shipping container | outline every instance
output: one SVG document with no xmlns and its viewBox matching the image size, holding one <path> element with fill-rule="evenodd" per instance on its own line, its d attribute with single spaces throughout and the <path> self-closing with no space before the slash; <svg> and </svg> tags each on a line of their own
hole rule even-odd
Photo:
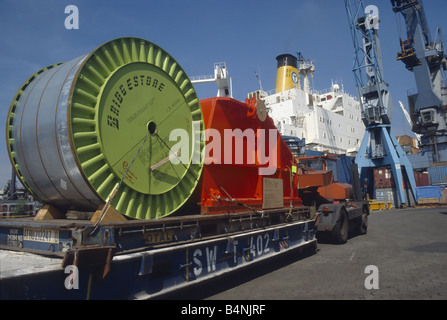
<svg viewBox="0 0 447 320">
<path fill-rule="evenodd" d="M 407 135 L 402 135 L 404 136 L 397 136 L 396 138 L 400 145 L 403 146 L 410 146 L 414 148 L 417 148 L 418 146 L 417 141 L 416 139 L 411 137 Z"/>
<path fill-rule="evenodd" d="M 430 152 L 418 152 L 420 153 L 412 154 L 407 154 L 407 157 L 409 161 L 410 161 L 415 171 L 417 169 L 424 170 L 430 166 L 433 160 L 433 154 Z"/>
<path fill-rule="evenodd" d="M 416 190 L 418 200 L 418 204 L 433 203 L 445 204 L 446 202 L 446 191 L 445 186 L 425 186 L 421 187 L 417 187 Z"/>
<path fill-rule="evenodd" d="M 376 200 L 379 202 L 389 202 L 393 208 L 396 206 L 397 200 L 397 193 L 395 188 L 376 188 Z"/>
<path fill-rule="evenodd" d="M 398 198 L 398 193 L 396 189 L 397 188 L 376 188 L 375 193 L 377 202 L 387 202 L 391 203 L 391 207 L 396 208 L 401 206 L 402 205 L 401 200 L 400 202 Z M 405 203 L 403 205 L 413 207 L 416 203 L 414 197 L 411 192 L 407 188 L 405 191 L 405 200 L 404 198 Z"/>
<path fill-rule="evenodd" d="M 429 182 L 428 173 L 418 172 L 419 171 L 414 171 L 414 175 L 416 186 L 416 187 L 425 186 L 429 186 Z"/>
<path fill-rule="evenodd" d="M 376 189 L 389 188 L 395 188 L 395 185 L 392 173 L 392 170 L 389 168 L 376 168 L 372 171 L 374 171 L 374 184 Z"/>
<path fill-rule="evenodd" d="M 432 168 L 428 168 L 428 170 L 429 184 L 434 186 L 435 185 L 447 185 L 447 167 L 430 167 Z"/>
</svg>

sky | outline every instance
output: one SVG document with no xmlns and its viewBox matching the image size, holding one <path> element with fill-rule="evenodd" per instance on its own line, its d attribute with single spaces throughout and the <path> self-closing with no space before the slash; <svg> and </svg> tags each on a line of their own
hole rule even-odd
<svg viewBox="0 0 447 320">
<path fill-rule="evenodd" d="M 140 37 L 159 45 L 175 58 L 190 77 L 213 74 L 213 67 L 215 62 L 226 62 L 233 84 L 233 97 L 244 102 L 248 92 L 259 90 L 258 74 L 264 90 L 275 89 L 276 73 L 276 55 L 300 52 L 305 58 L 314 61 L 316 71 L 312 80 L 313 89 L 324 90 L 331 86 L 332 80 L 342 84 L 346 92 L 357 96 L 352 67 L 354 52 L 343 0 L 162 0 L 0 0 L 0 123 L 5 126 L 9 107 L 16 92 L 27 78 L 41 68 L 60 62 L 64 62 L 88 53 L 106 41 L 125 36 Z M 406 70 L 404 64 L 396 60 L 396 55 L 399 50 L 399 30 L 403 25 L 393 12 L 389 0 L 365 0 L 365 5 L 372 4 L 378 7 L 380 16 L 379 33 L 382 50 L 384 77 L 395 103 L 392 130 L 395 135 L 413 134 L 398 104 L 399 99 L 407 107 L 407 91 L 416 88 L 413 74 Z M 424 6 L 431 33 L 433 38 L 438 26 L 447 31 L 447 0 L 425 0 Z M 4 127 L 0 132 L 0 188 L 4 186 L 11 175 L 11 166 L 7 152 Z M 66 29 L 64 23 L 67 16 L 64 9 L 69 5 L 77 6 L 79 13 L 79 29 Z M 213 83 L 195 85 L 200 100 L 217 95 L 217 86 Z"/>
</svg>

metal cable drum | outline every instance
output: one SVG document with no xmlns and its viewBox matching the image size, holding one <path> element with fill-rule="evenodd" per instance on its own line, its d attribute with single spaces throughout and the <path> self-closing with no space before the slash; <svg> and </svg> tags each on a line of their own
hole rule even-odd
<svg viewBox="0 0 447 320">
<path fill-rule="evenodd" d="M 193 86 L 181 66 L 162 48 L 144 39 L 127 37 L 109 41 L 87 54 L 67 62 L 50 66 L 41 70 L 30 77 L 16 93 L 8 113 L 6 129 L 7 146 L 11 163 L 23 185 L 40 201 L 62 209 L 95 210 L 107 199 L 115 188 L 122 182 L 112 204 L 121 213 L 132 218 L 143 219 L 159 218 L 172 214 L 188 201 L 197 185 L 203 166 L 203 161 L 197 155 L 205 144 L 200 139 L 204 127 L 200 104 Z M 171 132 L 178 132 L 174 136 L 170 138 Z"/>
</svg>

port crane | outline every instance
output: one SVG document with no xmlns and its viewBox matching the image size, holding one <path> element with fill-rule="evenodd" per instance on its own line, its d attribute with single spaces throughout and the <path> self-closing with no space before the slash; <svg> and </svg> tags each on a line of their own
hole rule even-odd
<svg viewBox="0 0 447 320">
<path fill-rule="evenodd" d="M 354 47 L 354 55 L 353 70 L 362 110 L 362 119 L 366 128 L 365 134 L 355 160 L 358 166 L 361 180 L 367 182 L 367 189 L 370 196 L 374 197 L 373 168 L 391 167 L 396 188 L 397 198 L 396 207 L 405 206 L 412 206 L 416 197 L 415 185 L 412 166 L 396 139 L 391 133 L 391 126 L 393 106 L 393 101 L 387 85 L 384 79 L 378 27 L 379 21 L 378 10 L 376 6 L 365 6 L 362 0 L 344 0 Z"/>
<path fill-rule="evenodd" d="M 392 8 L 396 15 L 402 14 L 406 31 L 406 39 L 400 39 L 400 46 L 401 50 L 397 55 L 397 60 L 402 61 L 408 70 L 413 72 L 417 87 L 417 93 L 408 94 L 409 107 L 413 125 L 412 130 L 417 134 L 422 135 L 420 147 L 422 151 L 429 152 L 432 156 L 432 162 L 439 162 L 447 161 L 447 129 L 446 125 L 447 89 L 445 85 L 445 71 L 447 67 L 447 61 L 444 51 L 441 30 L 438 26 L 435 39 L 431 38 L 423 5 L 421 0 L 413 0 L 401 1 L 391 0 Z"/>
</svg>

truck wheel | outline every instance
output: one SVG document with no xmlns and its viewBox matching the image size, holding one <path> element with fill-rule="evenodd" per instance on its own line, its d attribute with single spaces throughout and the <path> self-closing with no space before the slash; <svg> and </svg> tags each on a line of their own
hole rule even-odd
<svg viewBox="0 0 447 320">
<path fill-rule="evenodd" d="M 345 208 L 340 209 L 340 216 L 338 221 L 331 232 L 331 238 L 338 244 L 343 244 L 347 242 L 349 226 L 348 223 L 348 216 Z"/>
<path fill-rule="evenodd" d="M 368 210 L 365 208 L 364 207 L 362 213 L 361 217 L 357 218 L 359 219 L 358 224 L 358 234 L 362 235 L 367 233 L 368 223 Z"/>
</svg>

